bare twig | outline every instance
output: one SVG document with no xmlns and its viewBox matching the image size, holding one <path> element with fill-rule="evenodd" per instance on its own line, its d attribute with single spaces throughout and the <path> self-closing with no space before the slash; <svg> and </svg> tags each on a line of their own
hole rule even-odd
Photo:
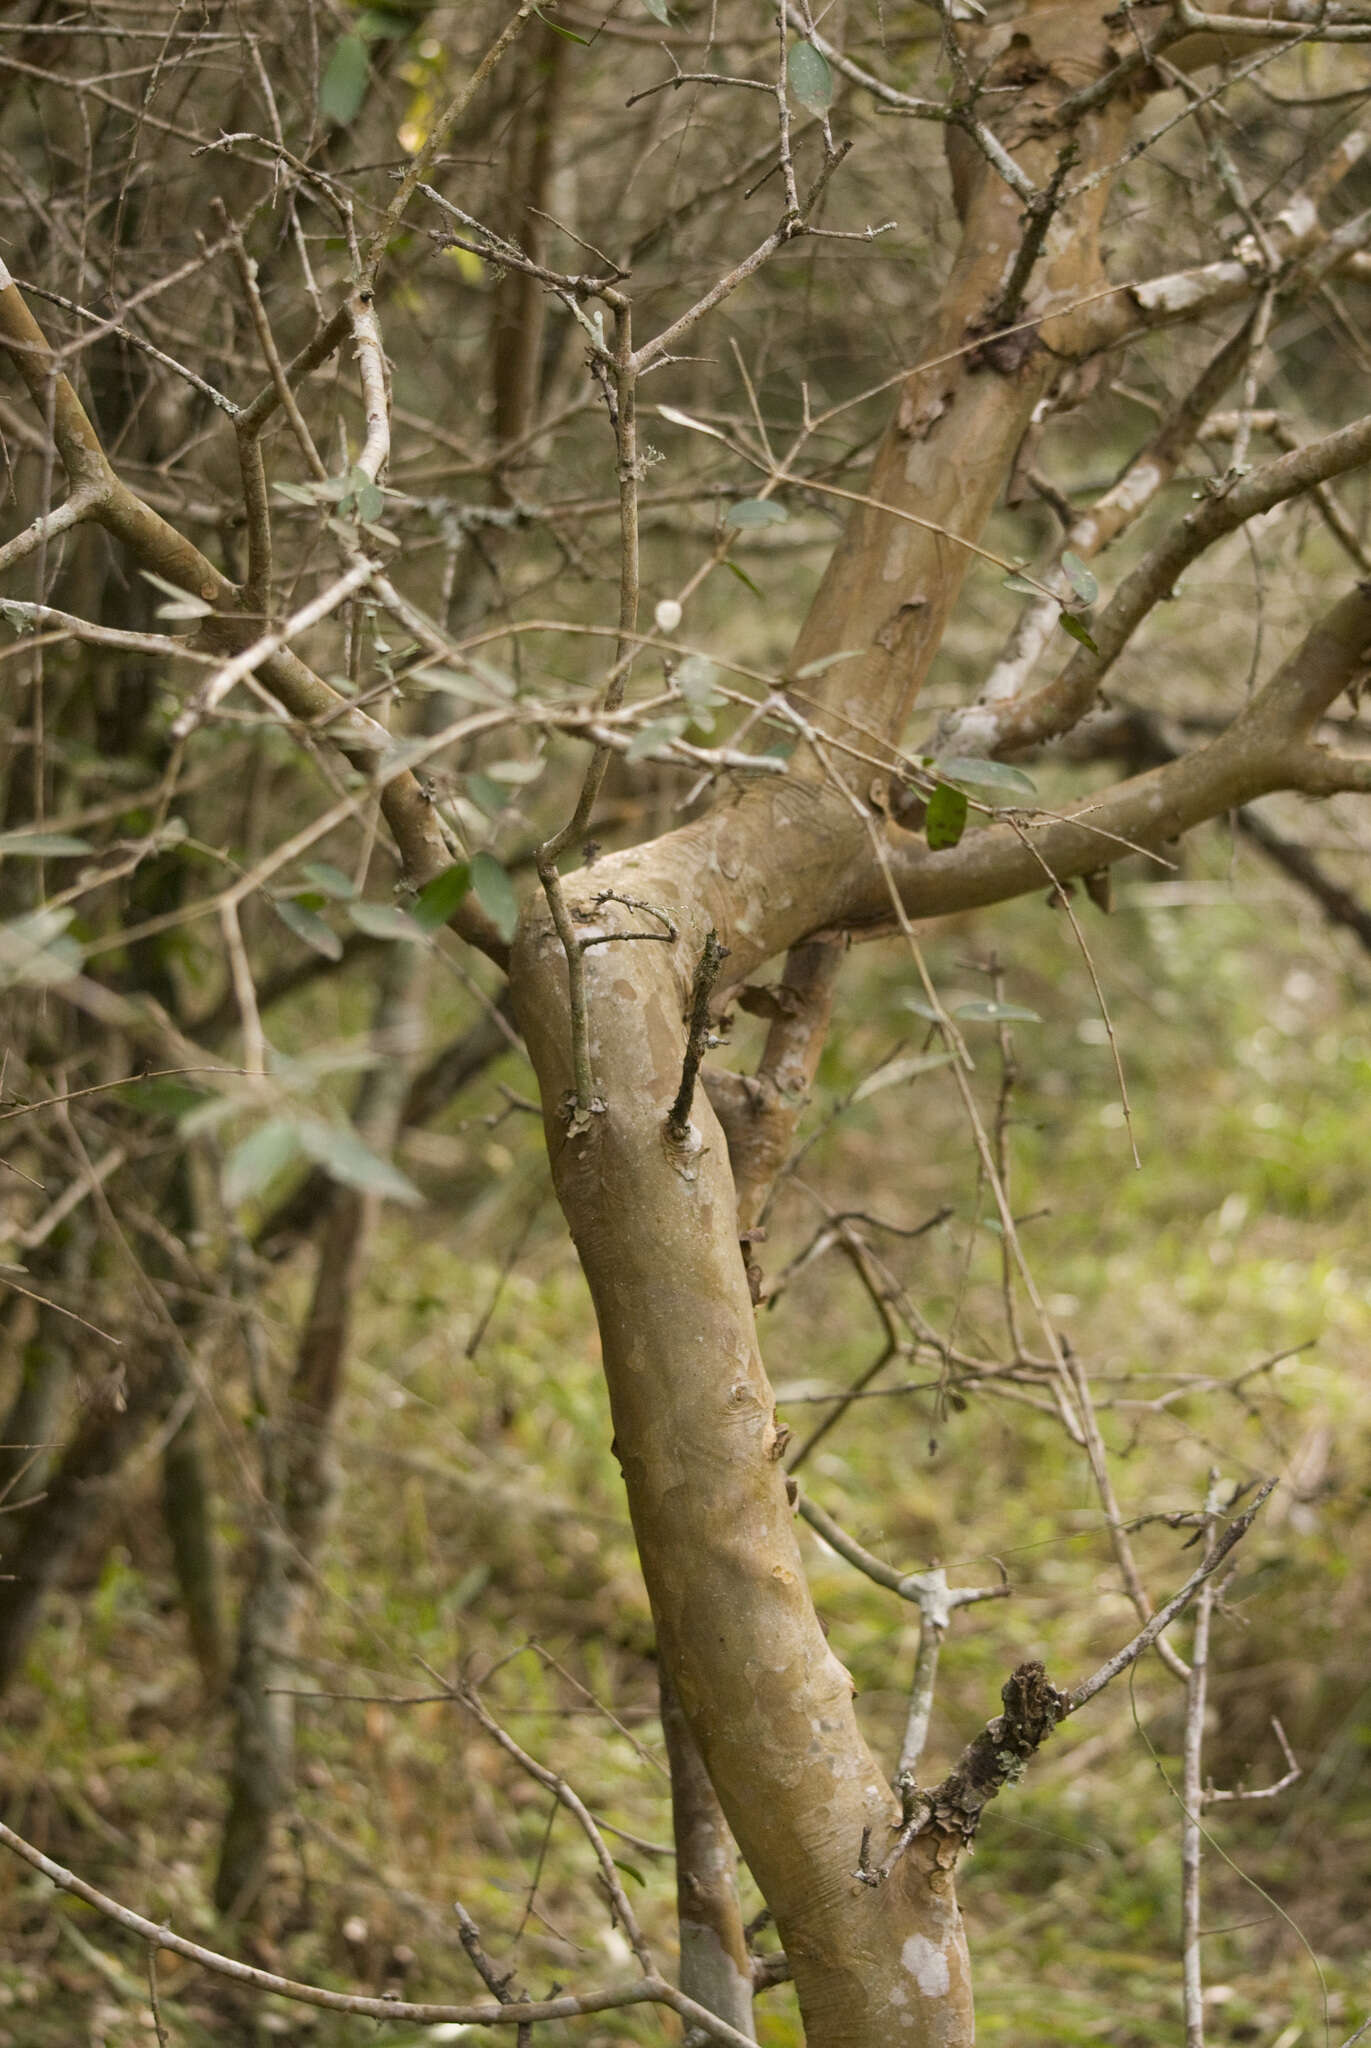
<svg viewBox="0 0 1371 2048">
<path fill-rule="evenodd" d="M 1074 1687 L 1069 1696 L 1069 1712 L 1076 1713 L 1152 1646 L 1245 1535 L 1279 1481 L 1272 1479 L 1262 1483 L 1247 1508 L 1233 1519 L 1217 1538 L 1212 1549 L 1193 1574 L 1128 1643 L 1107 1660 L 1091 1677 Z"/>
<path fill-rule="evenodd" d="M 56 1886 L 158 1949 L 165 1949 L 219 1975 L 310 2006 L 393 2023 L 482 2026 L 532 2024 L 646 2003 L 665 2005 L 730 2048 L 756 2048 L 748 2038 L 684 1996 L 655 1973 L 647 1972 L 632 1984 L 503 2007 L 497 2004 L 429 2004 L 335 1992 L 248 1965 L 173 1933 L 95 1889 L 0 1822 L 0 1843 Z"/>
<path fill-rule="evenodd" d="M 709 1008 L 710 998 L 720 967 L 729 950 L 723 946 L 712 928 L 708 933 L 693 977 L 688 1018 L 688 1032 L 680 1084 L 666 1121 L 667 1133 L 675 1145 L 685 1144 L 690 1132 L 690 1115 L 697 1075 L 711 1041 Z"/>
</svg>

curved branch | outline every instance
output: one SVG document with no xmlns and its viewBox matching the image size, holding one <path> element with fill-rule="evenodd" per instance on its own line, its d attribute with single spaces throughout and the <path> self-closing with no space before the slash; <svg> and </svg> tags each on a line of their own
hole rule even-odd
<svg viewBox="0 0 1371 2048">
<path fill-rule="evenodd" d="M 531 2024 L 646 2003 L 664 2005 L 730 2048 L 755 2048 L 755 2043 L 652 1973 L 629 1985 L 507 2006 L 485 2002 L 466 2004 L 427 2004 L 336 1992 L 248 1965 L 176 1934 L 106 1896 L 0 1822 L 0 1843 L 54 1884 L 155 1948 L 169 1951 L 217 1974 L 310 2006 L 395 2023 L 486 2026 Z"/>
<path fill-rule="evenodd" d="M 1081 647 L 1054 680 L 1029 695 L 997 705 L 981 705 L 958 719 L 958 746 L 988 753 L 1015 750 L 1043 743 L 1071 729 L 1093 705 L 1100 684 L 1147 615 L 1173 592 L 1181 573 L 1219 539 L 1281 503 L 1371 459 L 1371 418 L 1370 414 L 1338 432 L 1283 455 L 1220 488 L 1202 507 L 1187 514 L 1149 555 L 1125 578 L 1092 628 L 1095 649 Z"/>
<path fill-rule="evenodd" d="M 235 611 L 241 596 L 236 587 L 192 544 L 118 478 L 80 400 L 5 266 L 0 262 L 0 349 L 9 355 L 51 433 L 74 496 L 88 506 L 86 513 L 124 543 L 143 565 L 216 609 L 203 621 L 202 638 L 211 651 L 238 656 L 256 637 L 256 622 Z M 310 721 L 329 718 L 329 736 L 351 763 L 369 774 L 379 774 L 393 748 L 391 734 L 353 705 L 286 648 L 278 646 L 255 666 L 265 686 L 295 717 Z M 432 805 L 412 770 L 385 773 L 379 799 L 411 883 L 418 888 L 450 866 L 452 856 Z M 492 923 L 468 893 L 451 918 L 452 928 L 504 967 L 509 949 Z"/>
</svg>

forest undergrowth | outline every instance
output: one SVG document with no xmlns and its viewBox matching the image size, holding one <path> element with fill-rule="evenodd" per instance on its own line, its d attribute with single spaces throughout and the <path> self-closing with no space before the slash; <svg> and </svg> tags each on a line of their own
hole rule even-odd
<svg viewBox="0 0 1371 2048">
<path fill-rule="evenodd" d="M 223 1805 L 227 1720 L 202 1700 L 170 1584 L 149 1453 L 44 1625 L 7 1716 L 0 1794 L 29 1839 L 148 1915 L 289 1974 L 337 1986 L 456 2000 L 479 1988 L 455 1933 L 457 1899 L 529 1993 L 631 1962 L 594 1889 L 582 1838 L 449 1697 L 440 1681 L 466 1674 L 522 1745 L 572 1784 L 606 1825 L 649 1934 L 670 1954 L 673 1918 L 667 1782 L 662 1768 L 650 1619 L 627 1528 L 589 1307 L 544 1177 L 526 1067 L 513 1053 L 400 1155 L 428 1206 L 387 1216 L 366 1289 L 340 1447 L 346 1478 L 299 1679 L 300 1794 L 261 1927 L 226 1930 L 206 1903 Z M 1148 1588 L 1160 1600 L 1194 1565 L 1174 1518 L 1199 1506 L 1211 1467 L 1229 1484 L 1281 1475 L 1216 1618 L 1206 1769 L 1220 1787 L 1262 1787 L 1285 1770 L 1271 1721 L 1281 1720 L 1303 1775 L 1275 1801 L 1212 1808 L 1204 1871 L 1209 2041 L 1283 2048 L 1341 2040 L 1367 2010 L 1368 1668 L 1371 1275 L 1364 1256 L 1365 1106 L 1371 1074 L 1371 962 L 1225 832 L 1210 832 L 1168 876 L 1125 871 L 1112 917 L 1077 909 L 1110 1008 L 1142 1167 L 1135 1169 L 1107 1031 L 1066 917 L 1040 897 L 927 936 L 927 960 L 944 1003 L 1001 998 L 1034 1016 L 1012 1021 L 1011 1194 L 1040 1290 L 1089 1371 Z M 946 1643 L 926 1772 L 936 1774 L 994 1711 L 1011 1666 L 1040 1655 L 1058 1684 L 1078 1680 L 1132 1632 L 1087 1467 L 1040 1396 L 969 1387 L 930 1354 L 889 1362 L 806 1460 L 805 1488 L 863 1544 L 904 1571 L 941 1560 L 956 1585 L 1010 1583 L 1013 1595 L 960 1613 Z M 982 2040 L 1147 2048 L 1179 2038 L 1179 1691 L 1151 1658 L 1065 1729 L 989 1816 L 965 1881 Z M 891 1274 L 930 1325 L 973 1352 L 1003 1351 L 1002 1245 L 945 1073 L 931 1063 L 909 956 L 887 942 L 854 961 L 804 1133 L 809 1138 L 756 1257 L 777 1300 L 760 1321 L 781 1415 L 798 1443 L 882 1349 L 872 1304 L 841 1255 L 800 1259 L 832 1212 L 865 1213 Z M 0 2045 L 122 2048 L 154 2038 L 141 1948 L 13 1862 L 0 1869 Z M 881 1753 L 898 1754 L 917 1616 L 807 1537 L 817 1599 Z M 162 2018 L 174 2043 L 373 2040 L 373 2024 L 243 1995 L 166 1956 L 157 1972 Z M 228 1383 L 216 1419 L 224 1555 L 238 1555 L 252 1497 L 240 1388 Z M 675 2020 L 639 2011 L 542 2029 L 546 2044 L 674 2039 Z M 980 1101 L 993 1118 L 1003 1073 L 1000 1029 L 969 1021 Z M 306 1279 L 287 1271 L 269 1299 L 268 1332 L 286 1356 Z M 347 1025 L 305 1000 L 274 1024 L 285 1050 Z M 782 1987 L 758 2007 L 767 2048 L 799 2042 L 794 2006 Z M 459 2037 L 442 2028 L 390 2035 L 395 2044 Z"/>
</svg>

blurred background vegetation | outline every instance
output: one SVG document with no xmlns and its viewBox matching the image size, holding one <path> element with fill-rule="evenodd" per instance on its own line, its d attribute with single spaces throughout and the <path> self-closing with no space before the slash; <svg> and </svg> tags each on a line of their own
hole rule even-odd
<svg viewBox="0 0 1371 2048">
<path fill-rule="evenodd" d="M 212 1096 L 199 1077 L 145 1084 L 26 1119 L 11 1156 L 55 1187 L 118 1148 L 108 1207 L 82 1202 L 31 1245 L 34 1196 L 7 1186 L 2 1400 L 60 1353 L 41 1448 L 105 1404 L 138 1413 L 124 1456 L 93 1493 L 5 1704 L 0 1796 L 15 1828 L 90 1882 L 266 1967 L 342 1987 L 460 2000 L 479 1989 L 454 1933 L 458 1898 L 533 1992 L 603 1978 L 626 1963 L 581 1841 L 432 1675 L 469 1674 L 521 1744 L 569 1780 L 615 1835 L 645 1925 L 665 1954 L 675 1937 L 651 1626 L 616 1469 L 593 1322 L 548 1180 L 525 1059 L 489 1022 L 499 979 L 449 934 L 430 936 L 422 1052 L 494 1032 L 470 1079 L 393 1148 L 417 1201 L 382 1213 L 359 1294 L 336 1448 L 341 1487 L 315 1562 L 296 1662 L 298 1783 L 253 1912 L 228 1934 L 211 1905 L 232 1725 L 214 1677 L 262 1511 L 264 1445 L 279 1409 L 315 1277 L 308 1231 L 326 1204 L 262 1239 L 299 1158 L 244 1150 L 266 1121 L 345 1119 L 390 944 L 396 873 L 383 835 L 354 820 L 312 849 L 355 894 L 293 864 L 241 918 L 273 1056 L 270 1099 Z M 1365 1259 L 1368 946 L 1228 822 L 1196 835 L 1168 868 L 1126 863 L 1108 918 L 1080 900 L 1133 1111 L 1135 1169 L 1106 1026 L 1067 917 L 1045 894 L 923 933 L 930 973 L 948 1006 L 999 989 L 1033 1017 L 968 1027 L 984 1112 L 1006 1098 L 1014 1207 L 1048 1305 L 1092 1375 L 1124 1512 L 1159 1598 L 1189 1573 L 1192 1514 L 1216 1465 L 1230 1484 L 1279 1473 L 1283 1484 L 1244 1549 L 1218 1621 L 1207 1763 L 1217 1785 L 1261 1787 L 1285 1770 L 1274 1715 L 1303 1769 L 1278 1801 L 1211 1810 L 1205 1947 L 1211 2041 L 1281 2048 L 1341 2038 L 1367 2011 L 1371 1273 Z M 522 891 L 580 776 L 583 750 L 554 728 L 600 673 L 602 648 L 572 632 L 510 634 L 535 619 L 602 626 L 615 616 L 613 446 L 585 369 L 584 337 L 488 257 L 441 243 L 452 222 L 420 210 L 390 253 L 379 303 L 397 417 L 384 521 L 399 543 L 395 574 L 443 626 L 490 651 L 425 679 L 402 634 L 364 604 L 314 643 L 318 667 L 415 731 L 483 700 L 510 705 L 508 728 L 441 757 L 433 786 L 455 828 Z M 216 13 L 173 65 L 131 41 L 128 9 L 87 9 L 88 38 L 35 0 L 0 35 L 3 228 L 14 274 L 105 314 L 240 223 L 284 354 L 314 331 L 305 265 L 326 297 L 348 270 L 345 221 L 307 180 L 281 171 L 306 160 L 354 201 L 361 220 L 508 10 L 494 6 Z M 191 738 L 169 793 L 170 726 L 187 688 L 159 657 L 15 638 L 6 711 L 5 831 L 75 826 L 86 852 L 4 867 L 10 920 L 70 890 L 67 966 L 231 1060 L 242 1040 L 222 945 L 189 911 L 342 789 L 268 716 L 210 720 Z M 995 1710 L 1008 1669 L 1038 1655 L 1068 1685 L 1132 1632 L 1085 1464 L 1038 1386 L 964 1384 L 929 1344 L 889 1363 L 814 1450 L 813 1495 L 872 1552 L 913 1571 L 935 1559 L 959 1584 L 993 1584 L 1002 1565 L 1013 1597 L 959 1614 L 944 1651 L 929 1770 L 942 1768 Z M 908 1317 L 977 1356 L 1006 1346 L 1001 1238 L 947 1074 L 899 1076 L 930 1047 L 908 959 L 882 943 L 853 949 L 813 1104 L 758 1258 L 774 1299 L 760 1312 L 768 1366 L 798 1442 L 874 1361 L 884 1337 L 869 1296 L 838 1248 L 811 1258 L 816 1230 L 852 1211 Z M 671 90 L 624 105 L 702 48 L 708 8 L 566 6 L 522 46 L 435 172 L 442 191 L 501 232 L 529 231 L 511 168 L 549 127 L 543 261 L 630 268 L 642 331 L 653 331 L 767 230 L 772 107 Z M 1020 1788 L 991 1809 L 963 1886 L 986 2041 L 1152 2045 L 1181 2031 L 1177 1950 L 1180 1697 L 1152 1659 L 1056 1736 Z M 783 448 L 809 413 L 843 407 L 806 447 L 806 474 L 857 482 L 887 398 L 862 396 L 911 361 L 922 307 L 955 239 L 940 137 L 842 86 L 833 117 L 858 146 L 832 187 L 824 219 L 854 234 L 899 216 L 876 243 L 814 239 L 788 251 L 706 331 L 652 395 L 695 420 L 742 425 L 754 404 Z M 243 533 L 232 438 L 202 392 L 136 345 L 149 340 L 245 402 L 264 380 L 249 308 L 224 259 L 72 358 L 113 461 L 229 573 L 242 573 Z M 681 638 L 718 659 L 777 677 L 837 528 L 831 500 L 789 493 L 786 521 L 734 534 L 725 551 L 718 509 L 757 487 L 722 445 L 669 420 L 645 421 L 644 591 L 669 599 L 715 550 Z M 1347 573 L 1305 503 L 1234 536 L 1119 665 L 1111 696 L 1143 703 L 1168 732 L 1201 733 L 1292 640 L 1314 594 Z M 0 1863 L 0 2048 L 121 2047 L 151 2038 L 143 1952 L 18 1864 Z M 4 996 L 7 1104 L 176 1064 L 127 1021 L 18 971 Z M 1246 177 L 1272 208 L 1357 109 L 1365 60 L 1307 49 L 1228 100 Z M 1074 504 L 1105 487 L 1223 330 L 1150 337 L 1034 452 Z M 1202 140 L 1181 123 L 1118 187 L 1110 230 L 1118 273 L 1143 274 L 1211 257 L 1232 235 L 1231 203 L 1207 175 Z M 894 1761 L 915 1643 L 914 1614 L 803 1536 L 831 1640 L 857 1684 L 873 1741 Z M 142 1398 L 150 1283 L 195 1364 L 202 1529 L 228 1590 L 203 1610 L 197 1657 L 162 1506 L 185 1417 L 176 1387 Z M 1335 302 L 1307 306 L 1272 333 L 1263 402 L 1325 430 L 1362 408 L 1364 343 Z M 162 2010 L 174 2041 L 371 2041 L 373 2023 L 249 1998 L 165 1957 Z M 124 629 L 162 630 L 164 594 L 90 532 L 9 588 Z M 311 588 L 316 556 L 381 522 L 311 480 L 286 436 L 270 443 L 281 597 Z M 969 577 L 927 710 L 965 702 L 1019 603 L 989 567 Z M 626 844 L 690 815 L 695 775 L 644 757 L 616 765 L 597 830 Z M 845 10 L 848 45 L 907 91 L 933 89 L 940 58 L 925 9 Z M 1267 831 L 1310 847 L 1337 888 L 1365 876 L 1356 806 L 1270 800 Z M 346 351 L 302 394 L 342 491 L 362 434 Z M 44 440 L 7 381 L 0 397 L 17 526 L 46 491 Z M 676 2039 L 670 2016 L 600 2014 L 538 2038 L 552 2044 Z M 1040 563 L 1058 534 L 1041 496 L 1005 509 L 987 543 Z M 769 61 L 752 10 L 722 8 L 711 63 L 758 72 Z M 50 1463 L 10 1464 L 0 1539 L 20 1549 Z M 1202 444 L 1167 502 L 1124 542 L 1119 575 L 1224 451 Z M 1107 766 L 1068 749 L 1030 766 L 1049 805 Z M 75 1308 L 125 1345 L 121 1369 L 93 1333 L 55 1330 L 23 1286 Z M 511 393 L 499 339 L 540 322 L 532 382 Z M 799 2040 L 789 1990 L 760 2003 L 762 2039 Z M 745 715 L 719 704 L 682 729 L 725 742 Z M 724 1059 L 755 1064 L 761 1024 L 740 1014 Z M 174 38 L 179 10 L 145 7 L 134 27 Z M 39 313 L 70 341 L 91 326 L 50 300 Z M 1352 218 L 1369 180 L 1356 174 L 1332 204 Z M 672 681 L 658 658 L 635 684 L 645 698 Z"/>
</svg>

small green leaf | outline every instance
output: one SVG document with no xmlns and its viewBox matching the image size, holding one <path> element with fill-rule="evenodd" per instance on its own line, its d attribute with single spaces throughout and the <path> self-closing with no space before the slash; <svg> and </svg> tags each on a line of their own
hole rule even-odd
<svg viewBox="0 0 1371 2048">
<path fill-rule="evenodd" d="M 69 979 L 80 970 L 84 956 L 82 947 L 65 929 L 76 914 L 69 908 L 39 910 L 0 926 L 0 985 L 53 986 Z"/>
<path fill-rule="evenodd" d="M 454 912 L 471 887 L 471 875 L 468 863 L 460 862 L 449 867 L 431 880 L 420 892 L 412 913 L 414 922 L 426 933 L 446 925 Z"/>
<path fill-rule="evenodd" d="M 368 8 L 360 14 L 356 23 L 357 33 L 368 40 L 393 39 L 402 39 L 410 33 L 413 23 L 403 17 L 383 8 Z"/>
<path fill-rule="evenodd" d="M 487 852 L 477 853 L 471 863 L 471 884 L 479 904 L 495 925 L 502 939 L 512 940 L 518 919 L 518 900 L 509 876 L 496 858 Z"/>
<path fill-rule="evenodd" d="M 833 75 L 827 60 L 811 42 L 801 41 L 791 48 L 786 65 L 790 92 L 800 104 L 817 117 L 822 118 L 831 107 L 834 95 Z"/>
<path fill-rule="evenodd" d="M 272 486 L 274 492 L 289 502 L 302 504 L 313 508 L 319 503 L 321 494 L 318 487 L 279 481 L 275 481 Z"/>
<path fill-rule="evenodd" d="M 684 698 L 694 712 L 698 713 L 719 707 L 725 700 L 716 687 L 717 670 L 714 663 L 702 655 L 692 654 L 684 659 L 676 671 L 674 679 Z"/>
<path fill-rule="evenodd" d="M 657 409 L 659 416 L 670 422 L 710 437 L 722 440 L 726 438 L 719 429 L 676 408 L 666 405 L 659 405 Z"/>
<path fill-rule="evenodd" d="M 411 1206 L 420 1205 L 423 1199 L 418 1190 L 392 1163 L 371 1150 L 350 1125 L 334 1125 L 311 1121 L 298 1126 L 302 1144 L 309 1156 L 335 1180 L 345 1185 Z"/>
<path fill-rule="evenodd" d="M 152 572 L 143 570 L 144 578 L 166 594 L 171 601 L 156 608 L 157 616 L 168 620 L 183 619 L 187 620 L 207 616 L 212 612 L 213 606 L 197 594 L 187 593 L 175 584 Z"/>
<path fill-rule="evenodd" d="M 633 734 L 623 758 L 630 761 L 642 759 L 681 735 L 684 731 L 687 721 L 679 717 L 666 717 L 651 722 Z"/>
<path fill-rule="evenodd" d="M 807 663 L 795 672 L 795 681 L 801 681 L 818 677 L 837 664 L 862 654 L 865 650 L 860 648 L 848 648 Z"/>
<path fill-rule="evenodd" d="M 905 995 L 901 1000 L 901 1006 L 931 1022 L 941 1022 L 938 1013 L 923 996 Z"/>
<path fill-rule="evenodd" d="M 643 5 L 648 13 L 665 26 L 671 26 L 671 17 L 665 0 L 642 0 Z"/>
<path fill-rule="evenodd" d="M 1099 650 L 1097 644 L 1084 623 L 1070 612 L 1063 609 L 1059 615 L 1058 622 L 1067 635 L 1098 656 Z"/>
<path fill-rule="evenodd" d="M 946 783 L 938 783 L 928 802 L 925 819 L 925 834 L 930 850 L 942 850 L 957 846 L 964 832 L 968 814 L 968 799 L 965 792 Z"/>
<path fill-rule="evenodd" d="M 1020 769 L 983 757 L 950 757 L 937 763 L 937 774 L 942 781 L 954 784 L 984 802 L 1014 804 L 1024 797 L 1036 797 L 1036 788 L 1031 778 Z"/>
<path fill-rule="evenodd" d="M 226 1162 L 223 1174 L 223 1196 L 227 1206 L 234 1207 L 263 1193 L 281 1173 L 301 1156 L 303 1149 L 300 1125 L 296 1119 L 272 1118 L 261 1125 L 235 1148 Z"/>
<path fill-rule="evenodd" d="M 591 39 L 572 30 L 558 23 L 542 12 L 540 7 L 535 6 L 533 11 L 544 24 L 566 39 L 583 46 L 588 46 Z"/>
<path fill-rule="evenodd" d="M 305 864 L 301 872 L 326 896 L 342 901 L 349 901 L 358 894 L 357 885 L 349 876 L 331 863 L 320 861 Z"/>
<path fill-rule="evenodd" d="M 174 1077 L 158 1077 L 134 1082 L 121 1092 L 120 1099 L 124 1106 L 141 1115 L 178 1119 L 206 1103 L 205 1093 Z"/>
<path fill-rule="evenodd" d="M 483 773 L 474 772 L 465 777 L 465 789 L 471 801 L 488 817 L 495 817 L 506 808 L 510 801 L 508 792 Z"/>
<path fill-rule="evenodd" d="M 356 508 L 356 515 L 363 524 L 371 525 L 379 519 L 384 509 L 385 502 L 382 490 L 366 472 L 355 468 L 351 474 L 352 488 L 351 495 Z"/>
<path fill-rule="evenodd" d="M 730 559 L 725 558 L 723 566 L 727 569 L 758 599 L 765 602 L 764 594 L 752 577 L 737 564 Z"/>
<path fill-rule="evenodd" d="M 335 961 L 341 959 L 343 951 L 342 941 L 332 927 L 301 901 L 285 898 L 274 900 L 273 906 L 279 918 L 301 941 L 326 958 Z"/>
<path fill-rule="evenodd" d="M 335 45 L 319 86 L 319 110 L 324 119 L 341 126 L 348 126 L 358 113 L 365 97 L 369 78 L 369 66 L 366 43 L 360 35 L 349 34 L 341 37 Z"/>
<path fill-rule="evenodd" d="M 0 834 L 0 856 L 41 858 L 70 856 L 90 853 L 92 849 L 88 841 L 72 835 L 58 832 L 13 831 Z"/>
<path fill-rule="evenodd" d="M 1013 573 L 1002 579 L 1002 586 L 1013 593 L 1037 597 L 1043 594 L 1041 586 L 1018 573 Z"/>
<path fill-rule="evenodd" d="M 739 501 L 728 507 L 724 514 L 725 524 L 738 528 L 755 528 L 774 523 L 785 523 L 789 516 L 784 506 L 771 499 L 750 498 Z"/>
<path fill-rule="evenodd" d="M 960 1004 L 951 1014 L 959 1020 L 994 1022 L 1042 1022 L 1040 1015 L 1027 1007 L 1018 1004 L 985 1000 L 977 1000 Z"/>
<path fill-rule="evenodd" d="M 353 924 L 370 937 L 391 941 L 420 941 L 426 934 L 405 911 L 395 906 L 359 901 L 348 904 L 347 914 Z"/>
<path fill-rule="evenodd" d="M 199 1106 L 188 1110 L 178 1118 L 178 1129 L 183 1136 L 189 1137 L 211 1132 L 230 1117 L 238 1113 L 240 1105 L 228 1096 L 216 1095 L 200 1099 Z"/>
<path fill-rule="evenodd" d="M 854 1090 L 850 1100 L 854 1104 L 890 1087 L 897 1086 L 921 1075 L 949 1064 L 957 1056 L 949 1051 L 912 1056 L 892 1061 L 869 1076 Z"/>
<path fill-rule="evenodd" d="M 1077 597 L 1083 605 L 1092 605 L 1098 597 L 1099 587 L 1097 579 L 1075 553 L 1068 550 L 1062 554 L 1061 565 Z"/>
<path fill-rule="evenodd" d="M 493 699 L 511 697 L 514 693 L 513 686 L 496 691 L 484 677 L 436 664 L 431 664 L 412 672 L 406 681 L 409 687 L 441 694 L 484 705 L 491 703 Z"/>
<path fill-rule="evenodd" d="M 619 1859 L 615 1859 L 615 1867 L 626 1875 L 630 1877 L 642 1888 L 646 1889 L 646 1880 L 641 1871 L 635 1866 Z M 644 0 L 644 4 L 652 7 L 652 0 Z"/>
</svg>

